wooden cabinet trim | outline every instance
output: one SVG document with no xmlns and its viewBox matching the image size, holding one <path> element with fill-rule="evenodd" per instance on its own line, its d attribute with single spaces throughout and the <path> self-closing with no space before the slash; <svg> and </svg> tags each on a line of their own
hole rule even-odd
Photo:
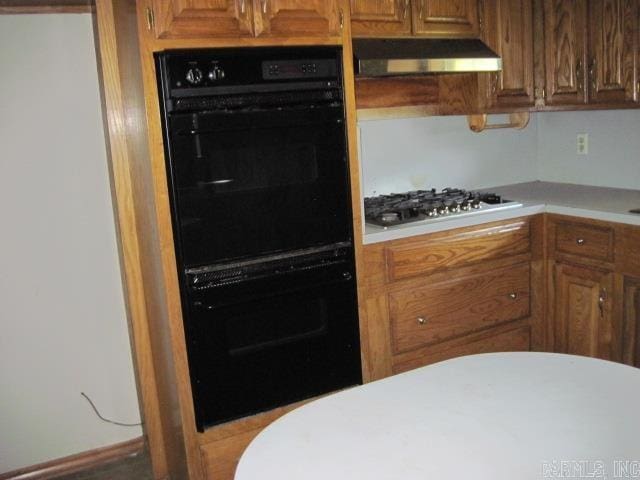
<svg viewBox="0 0 640 480">
<path fill-rule="evenodd" d="M 640 278 L 625 277 L 623 285 L 623 312 L 622 337 L 621 341 L 622 347 L 622 361 L 627 364 L 640 368 Z"/>
</svg>

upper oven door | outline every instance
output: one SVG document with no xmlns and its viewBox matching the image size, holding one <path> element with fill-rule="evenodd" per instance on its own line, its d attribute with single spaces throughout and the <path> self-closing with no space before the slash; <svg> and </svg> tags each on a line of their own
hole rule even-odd
<svg viewBox="0 0 640 480">
<path fill-rule="evenodd" d="M 339 105 L 250 111 L 191 113 L 169 115 L 171 143 L 169 167 L 171 171 L 174 217 L 181 247 L 183 267 L 189 267 L 213 264 L 217 262 L 351 240 L 351 217 L 343 106 Z"/>
</svg>

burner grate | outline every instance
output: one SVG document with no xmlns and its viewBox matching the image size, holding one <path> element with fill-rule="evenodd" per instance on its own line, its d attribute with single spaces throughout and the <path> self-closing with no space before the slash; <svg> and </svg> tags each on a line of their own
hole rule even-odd
<svg viewBox="0 0 640 480">
<path fill-rule="evenodd" d="M 483 193 L 453 188 L 447 188 L 439 192 L 434 189 L 412 191 L 404 193 L 383 195 L 364 198 L 365 218 L 367 222 L 382 226 L 390 226 L 468 212 L 481 209 L 488 205 L 496 205 L 504 203 L 503 199 L 498 195 L 493 193 Z"/>
</svg>

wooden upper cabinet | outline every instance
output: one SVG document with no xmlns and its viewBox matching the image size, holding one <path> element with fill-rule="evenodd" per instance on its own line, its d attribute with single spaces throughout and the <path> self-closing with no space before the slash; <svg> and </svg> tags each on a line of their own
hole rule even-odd
<svg viewBox="0 0 640 480">
<path fill-rule="evenodd" d="M 555 352 L 581 355 L 613 360 L 614 340 L 614 329 L 612 315 L 613 273 L 608 271 L 559 263 L 555 265 L 555 313 L 556 339 Z"/>
<path fill-rule="evenodd" d="M 638 34 L 638 0 L 589 0 L 589 57 L 588 64 L 589 86 L 589 103 L 619 103 L 634 102 L 637 94 L 634 74 L 635 38 Z"/>
<path fill-rule="evenodd" d="M 251 0 L 152 0 L 156 38 L 214 37 L 247 36 L 253 35 L 253 18 Z"/>
<path fill-rule="evenodd" d="M 343 20 L 339 5 L 339 0 L 151 0 L 153 9 L 156 38 L 250 37 L 262 35 L 281 36 L 331 36 L 340 34 Z"/>
<path fill-rule="evenodd" d="M 550 105 L 559 104 L 580 104 L 586 102 L 587 62 L 586 50 L 587 46 L 587 0 L 544 0 L 545 35 L 546 103 Z"/>
<path fill-rule="evenodd" d="M 352 35 L 356 37 L 387 36 L 402 36 L 411 34 L 411 5 L 410 0 L 350 0 L 351 15 Z"/>
<path fill-rule="evenodd" d="M 413 32 L 416 34 L 434 37 L 459 38 L 480 38 L 480 29 L 478 0 L 412 0 L 413 16 Z"/>
<path fill-rule="evenodd" d="M 488 107 L 529 107 L 535 104 L 534 89 L 533 21 L 532 2 L 529 0 L 485 0 L 482 18 L 485 19 L 483 39 L 503 60 L 502 71 L 490 74 L 483 74 L 488 101 Z"/>
<path fill-rule="evenodd" d="M 256 35 L 287 36 L 331 36 L 340 34 L 344 19 L 338 4 L 340 0 L 253 0 L 256 29 Z"/>
</svg>

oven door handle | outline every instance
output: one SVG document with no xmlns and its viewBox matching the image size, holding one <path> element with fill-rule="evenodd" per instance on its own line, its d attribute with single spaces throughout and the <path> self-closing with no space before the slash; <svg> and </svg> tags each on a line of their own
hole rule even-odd
<svg viewBox="0 0 640 480">
<path fill-rule="evenodd" d="M 201 311 L 211 311 L 228 306 L 269 297 L 278 297 L 308 290 L 319 287 L 324 287 L 353 282 L 353 275 L 351 271 L 346 270 L 341 273 L 339 278 L 328 279 L 310 284 L 296 287 L 279 290 L 277 294 L 269 293 L 264 293 L 256 295 L 239 295 L 233 298 L 225 297 L 221 302 L 206 302 L 206 294 L 192 299 L 189 303 L 192 308 Z"/>
</svg>

